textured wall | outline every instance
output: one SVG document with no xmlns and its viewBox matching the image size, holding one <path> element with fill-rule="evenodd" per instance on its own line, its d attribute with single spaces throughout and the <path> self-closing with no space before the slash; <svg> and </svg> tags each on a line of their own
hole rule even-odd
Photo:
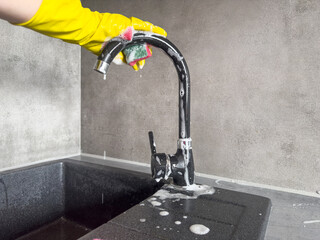
<svg viewBox="0 0 320 240">
<path fill-rule="evenodd" d="M 59 40 L 49 38 L 20 27 L 13 26 L 4 21 L 0 21 L 0 139 L 0 168 L 14 166 L 35 161 L 75 154 L 79 153 L 80 145 L 80 47 L 66 44 Z"/>
<path fill-rule="evenodd" d="M 191 132 L 196 169 L 199 172 L 260 183 L 309 191 L 320 190 L 320 90 L 320 44 L 320 0 L 293 0 L 289 1 L 269 0 L 214 0 L 192 1 L 164 0 L 160 1 L 140 0 L 131 1 L 119 0 L 90 0 L 83 4 L 99 11 L 121 12 L 126 15 L 139 17 L 164 27 L 168 33 L 168 37 L 181 51 L 185 57 L 189 66 L 191 75 Z M 143 70 L 137 73 L 126 67 L 112 66 L 109 72 L 107 81 L 102 81 L 102 76 L 91 71 L 95 58 L 83 50 L 82 55 L 82 146 L 83 152 L 109 156 L 143 162 L 149 162 L 150 158 L 147 131 L 153 129 L 159 152 L 175 153 L 178 132 L 177 120 L 178 116 L 177 78 L 174 67 L 168 58 L 158 50 L 154 50 L 154 57 L 150 59 Z"/>
</svg>

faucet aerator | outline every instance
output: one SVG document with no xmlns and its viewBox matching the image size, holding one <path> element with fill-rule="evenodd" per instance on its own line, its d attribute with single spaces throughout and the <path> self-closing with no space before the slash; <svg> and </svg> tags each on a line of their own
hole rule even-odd
<svg viewBox="0 0 320 240">
<path fill-rule="evenodd" d="M 110 65 L 111 64 L 109 64 L 106 62 L 102 60 L 99 60 L 99 58 L 96 62 L 95 67 L 94 65 L 94 70 L 100 73 L 105 74 L 106 74 Z"/>
</svg>

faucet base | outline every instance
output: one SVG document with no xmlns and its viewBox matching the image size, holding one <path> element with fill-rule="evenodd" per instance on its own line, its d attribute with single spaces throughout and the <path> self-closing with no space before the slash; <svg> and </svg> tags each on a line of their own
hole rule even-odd
<svg viewBox="0 0 320 240">
<path fill-rule="evenodd" d="M 194 184 L 194 163 L 192 149 L 178 149 L 176 154 L 171 157 L 170 160 L 172 169 L 172 173 L 173 183 L 180 186 L 188 186 Z"/>
</svg>

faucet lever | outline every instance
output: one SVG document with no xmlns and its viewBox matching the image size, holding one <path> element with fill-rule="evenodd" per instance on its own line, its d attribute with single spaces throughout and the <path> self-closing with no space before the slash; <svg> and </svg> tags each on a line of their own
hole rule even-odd
<svg viewBox="0 0 320 240">
<path fill-rule="evenodd" d="M 156 153 L 156 145 L 154 139 L 153 132 L 151 131 L 148 132 L 150 145 L 151 153 L 152 155 Z"/>
<path fill-rule="evenodd" d="M 153 133 L 154 132 L 150 131 L 148 132 L 150 145 L 151 153 L 151 163 L 152 177 L 158 181 L 163 180 L 161 179 L 167 180 L 170 175 L 171 171 L 171 167 L 170 162 L 168 158 L 168 155 L 164 153 L 157 153 L 156 150 L 156 145 L 154 139 Z M 169 171 L 167 170 L 170 169 Z"/>
</svg>

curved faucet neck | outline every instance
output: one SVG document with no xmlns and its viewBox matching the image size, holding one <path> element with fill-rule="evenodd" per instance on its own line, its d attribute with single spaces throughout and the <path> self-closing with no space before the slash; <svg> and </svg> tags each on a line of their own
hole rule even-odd
<svg viewBox="0 0 320 240">
<path fill-rule="evenodd" d="M 187 64 L 184 58 L 181 53 L 176 46 L 167 39 L 160 35 L 142 32 L 138 32 L 134 34 L 132 41 L 124 40 L 120 38 L 115 38 L 109 41 L 98 58 L 94 69 L 101 73 L 106 74 L 109 66 L 118 53 L 124 49 L 130 46 L 141 43 L 146 43 L 159 48 L 163 50 L 172 60 L 176 68 L 179 80 L 179 139 L 183 139 L 190 138 L 190 76 Z"/>
</svg>

